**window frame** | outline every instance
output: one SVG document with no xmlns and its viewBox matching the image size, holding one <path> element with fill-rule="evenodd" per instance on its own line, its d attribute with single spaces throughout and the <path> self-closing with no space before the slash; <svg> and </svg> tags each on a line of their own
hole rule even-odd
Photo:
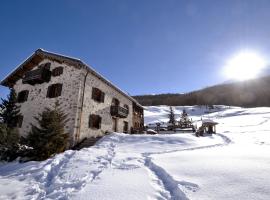
<svg viewBox="0 0 270 200">
<path fill-rule="evenodd" d="M 64 68 L 62 66 L 58 66 L 60 67 L 57 67 L 53 69 L 51 74 L 52 74 L 53 77 L 61 76 L 63 73 Z"/>
<path fill-rule="evenodd" d="M 28 99 L 29 94 L 29 90 L 23 90 L 18 93 L 17 102 L 20 103 L 26 102 Z"/>
<path fill-rule="evenodd" d="M 105 93 L 101 90 L 99 88 L 93 87 L 92 90 L 92 96 L 91 98 L 95 101 L 100 103 L 104 103 L 105 95 Z"/>
<path fill-rule="evenodd" d="M 47 92 L 47 98 L 56 98 L 62 95 L 63 84 L 59 83 L 55 83 L 57 84 L 52 84 L 48 87 Z"/>
<path fill-rule="evenodd" d="M 92 129 L 96 129 L 95 130 L 101 129 L 102 119 L 103 118 L 99 115 L 94 114 L 90 114 L 89 117 L 88 127 Z"/>
</svg>

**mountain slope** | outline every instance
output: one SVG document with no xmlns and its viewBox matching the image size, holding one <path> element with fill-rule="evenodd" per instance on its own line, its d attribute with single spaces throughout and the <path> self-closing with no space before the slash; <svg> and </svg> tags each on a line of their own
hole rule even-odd
<svg viewBox="0 0 270 200">
<path fill-rule="evenodd" d="M 188 93 L 184 94 L 168 94 L 152 95 L 148 95 L 134 96 L 135 99 L 145 106 L 164 105 L 180 106 L 185 105 L 212 105 L 216 104 L 221 105 L 226 105 L 247 107 L 264 106 L 270 106 L 270 76 L 268 76 L 247 81 L 216 85 L 217 86 L 208 87 L 203 89 Z"/>
</svg>

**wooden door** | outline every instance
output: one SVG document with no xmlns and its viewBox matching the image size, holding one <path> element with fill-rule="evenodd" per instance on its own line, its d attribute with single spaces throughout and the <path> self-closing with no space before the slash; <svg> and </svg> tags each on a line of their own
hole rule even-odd
<svg viewBox="0 0 270 200">
<path fill-rule="evenodd" d="M 112 118 L 113 122 L 113 131 L 116 132 L 117 132 L 117 128 L 118 130 L 117 125 L 118 125 L 117 122 L 117 118 Z"/>
</svg>

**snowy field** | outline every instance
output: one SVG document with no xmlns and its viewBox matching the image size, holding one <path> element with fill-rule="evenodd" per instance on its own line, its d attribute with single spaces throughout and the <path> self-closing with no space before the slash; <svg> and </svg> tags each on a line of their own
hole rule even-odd
<svg viewBox="0 0 270 200">
<path fill-rule="evenodd" d="M 20 163 L 16 162 L 0 164 L 0 199 L 99 199 L 114 200 L 175 199 L 179 200 L 183 199 L 214 200 L 224 199 L 237 200 L 244 199 L 253 200 L 270 200 L 270 108 L 253 108 L 249 109 L 219 106 L 213 110 L 209 110 L 203 107 L 175 107 L 177 118 L 184 108 L 195 122 L 201 119 L 212 119 L 218 122 L 217 134 L 197 138 L 191 133 L 183 133 L 156 135 L 130 135 L 115 133 L 105 137 L 95 146 L 78 151 L 68 151 L 44 162 L 36 162 Z M 166 122 L 169 109 L 166 105 L 155 107 L 146 107 L 145 114 L 145 123 Z"/>
</svg>

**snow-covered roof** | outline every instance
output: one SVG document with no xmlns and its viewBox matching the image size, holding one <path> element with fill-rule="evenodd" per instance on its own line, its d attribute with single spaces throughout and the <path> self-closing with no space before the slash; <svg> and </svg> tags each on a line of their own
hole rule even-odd
<svg viewBox="0 0 270 200">
<path fill-rule="evenodd" d="M 218 123 L 210 119 L 203 119 L 202 122 L 202 124 L 211 124 L 215 125 L 218 124 Z"/>
<path fill-rule="evenodd" d="M 130 96 L 125 92 L 116 86 L 103 76 L 92 68 L 90 65 L 88 65 L 82 61 L 80 59 L 55 53 L 51 52 L 41 49 L 37 49 L 34 53 L 25 60 L 1 81 L 1 85 L 9 87 L 12 87 L 18 79 L 22 78 L 23 75 L 26 70 L 30 70 L 34 67 L 42 60 L 46 58 L 70 64 L 73 66 L 77 66 L 85 68 L 89 72 L 97 77 L 108 85 L 116 90 L 120 93 L 128 98 L 137 105 L 142 108 L 143 108 L 135 99 Z"/>
</svg>

